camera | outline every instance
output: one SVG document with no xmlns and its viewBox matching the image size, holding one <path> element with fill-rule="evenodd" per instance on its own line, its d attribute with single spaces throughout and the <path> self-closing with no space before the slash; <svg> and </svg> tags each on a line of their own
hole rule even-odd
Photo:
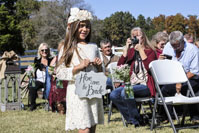
<svg viewBox="0 0 199 133">
<path fill-rule="evenodd" d="M 134 36 L 131 40 L 131 44 L 134 45 L 138 44 L 139 42 L 139 38 L 138 40 L 136 36 Z"/>
<path fill-rule="evenodd" d="M 171 60 L 172 58 L 172 56 L 170 55 L 164 54 L 164 55 L 166 58 L 167 59 Z"/>
</svg>

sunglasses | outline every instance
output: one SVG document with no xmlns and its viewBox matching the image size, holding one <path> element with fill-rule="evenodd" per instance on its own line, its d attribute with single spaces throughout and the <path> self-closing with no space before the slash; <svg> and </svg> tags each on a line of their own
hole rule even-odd
<svg viewBox="0 0 199 133">
<path fill-rule="evenodd" d="M 47 53 L 48 51 L 48 49 L 42 49 L 41 52 L 43 52 Z"/>
</svg>

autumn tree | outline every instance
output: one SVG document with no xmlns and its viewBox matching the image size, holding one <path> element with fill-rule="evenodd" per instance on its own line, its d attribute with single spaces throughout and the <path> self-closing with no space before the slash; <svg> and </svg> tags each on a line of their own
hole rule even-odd
<svg viewBox="0 0 199 133">
<path fill-rule="evenodd" d="M 166 18 L 165 15 L 160 14 L 158 17 L 154 17 L 152 20 L 152 22 L 156 31 L 161 31 L 165 30 L 165 22 Z"/>
<path fill-rule="evenodd" d="M 197 21 L 197 16 L 193 15 L 189 15 L 187 21 L 187 25 L 186 29 L 187 31 L 185 32 L 192 34 L 193 35 L 195 40 L 196 40 L 196 38 L 199 32 L 199 26 L 197 22 L 198 20 Z"/>
<path fill-rule="evenodd" d="M 166 17 L 165 23 L 165 27 L 168 33 L 170 33 L 170 32 L 178 30 L 182 32 L 183 33 L 187 32 L 186 31 L 186 24 L 187 26 L 186 22 L 187 22 L 185 17 L 182 15 L 178 13 L 178 15 L 177 13 L 174 17 L 173 15 Z"/>
</svg>

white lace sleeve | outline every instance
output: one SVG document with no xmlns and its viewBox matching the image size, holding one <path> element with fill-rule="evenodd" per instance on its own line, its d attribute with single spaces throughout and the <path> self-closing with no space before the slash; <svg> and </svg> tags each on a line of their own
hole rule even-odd
<svg viewBox="0 0 199 133">
<path fill-rule="evenodd" d="M 63 53 L 63 45 L 60 49 L 58 56 L 58 61 L 59 61 Z"/>
<path fill-rule="evenodd" d="M 73 80 L 73 75 L 72 70 L 73 72 L 73 67 L 69 67 L 67 68 L 64 64 L 63 62 L 63 64 L 57 67 L 56 70 L 56 77 L 61 80 L 70 80 L 68 81 Z M 62 46 L 59 53 L 58 58 L 59 61 L 60 59 L 63 54 L 63 46 Z"/>
<path fill-rule="evenodd" d="M 70 68 L 65 67 L 63 63 L 62 66 L 61 64 L 58 68 L 57 66 L 56 73 L 56 77 L 61 80 L 70 80 L 68 81 L 73 80 L 74 80 L 73 78 L 73 74 L 72 70 L 73 72 L 73 67 L 68 67 Z"/>
</svg>

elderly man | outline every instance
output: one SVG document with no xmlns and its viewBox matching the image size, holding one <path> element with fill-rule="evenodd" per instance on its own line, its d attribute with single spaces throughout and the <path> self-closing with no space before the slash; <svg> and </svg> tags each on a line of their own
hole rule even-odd
<svg viewBox="0 0 199 133">
<path fill-rule="evenodd" d="M 113 54 L 112 51 L 112 47 L 111 42 L 107 39 L 105 39 L 101 41 L 100 44 L 101 49 L 102 53 L 103 62 L 106 69 L 105 74 L 108 75 L 108 72 L 107 67 L 110 63 L 114 62 L 118 62 L 119 58 L 119 56 Z"/>
<path fill-rule="evenodd" d="M 170 55 L 172 56 L 172 60 L 175 60 L 181 62 L 184 68 L 188 78 L 190 82 L 195 93 L 198 93 L 199 91 L 199 76 L 198 78 L 199 72 L 199 52 L 198 48 L 194 45 L 188 42 L 184 41 L 184 38 L 182 32 L 178 31 L 174 31 L 170 33 L 169 37 L 169 41 L 166 45 L 163 50 L 163 54 L 160 55 L 159 59 L 164 59 L 166 58 L 165 54 Z M 181 92 L 185 96 L 188 89 L 188 87 L 186 83 L 182 83 L 184 84 L 168 85 L 162 87 L 162 92 L 164 96 L 174 96 L 177 91 L 177 93 Z M 198 122 L 199 120 L 199 115 L 196 105 L 190 105 L 189 112 L 190 110 L 190 115 L 192 122 Z"/>
<path fill-rule="evenodd" d="M 102 53 L 102 58 L 105 69 L 105 75 L 108 76 L 109 72 L 107 68 L 110 63 L 114 62 L 118 62 L 119 58 L 119 56 L 113 54 L 112 51 L 112 47 L 111 42 L 107 39 L 105 39 L 101 41 L 100 44 L 101 49 Z M 112 86 L 112 83 L 110 78 L 108 78 L 107 83 L 108 86 Z"/>
</svg>

